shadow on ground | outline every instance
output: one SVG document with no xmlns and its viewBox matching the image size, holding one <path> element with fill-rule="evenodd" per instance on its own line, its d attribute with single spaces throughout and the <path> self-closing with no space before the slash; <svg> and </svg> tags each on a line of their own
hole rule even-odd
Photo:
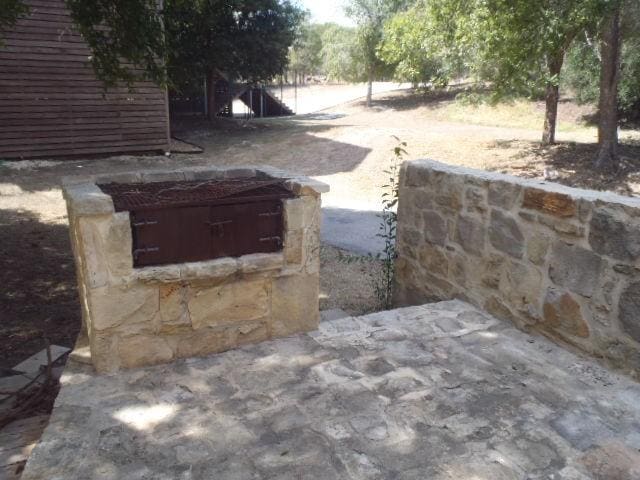
<svg viewBox="0 0 640 480">
<path fill-rule="evenodd" d="M 495 148 L 518 150 L 518 153 L 513 155 L 505 169 L 498 167 L 493 169 L 529 178 L 542 178 L 546 169 L 549 180 L 577 188 L 600 190 L 610 190 L 625 195 L 633 195 L 634 191 L 630 183 L 640 184 L 640 144 L 633 142 L 627 142 L 619 146 L 620 164 L 618 169 L 614 171 L 600 171 L 593 168 L 593 161 L 598 151 L 598 145 L 594 143 L 585 143 L 563 142 L 550 146 L 544 146 L 537 142 L 518 140 L 503 140 L 495 142 Z"/>
<path fill-rule="evenodd" d="M 0 244 L 2 248 L 2 267 L 0 271 L 0 334 L 0 368 L 10 368 L 44 347 L 43 337 L 48 338 L 51 343 L 71 347 L 80 328 L 80 309 L 75 283 L 75 272 L 66 225 L 42 223 L 34 214 L 21 211 L 0 209 Z"/>
</svg>

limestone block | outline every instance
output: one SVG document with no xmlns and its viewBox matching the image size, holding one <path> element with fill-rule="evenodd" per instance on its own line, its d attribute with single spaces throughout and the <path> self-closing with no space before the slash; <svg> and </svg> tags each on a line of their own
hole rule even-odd
<svg viewBox="0 0 640 480">
<path fill-rule="evenodd" d="M 543 295 L 542 288 L 542 274 L 537 268 L 521 263 L 510 260 L 505 264 L 504 273 L 499 284 L 499 288 L 502 297 L 512 308 L 524 313 L 531 315 L 536 316 L 540 299 Z"/>
<path fill-rule="evenodd" d="M 303 198 L 294 198 L 284 200 L 284 216 L 285 230 L 287 231 L 300 230 L 305 227 L 304 220 L 305 203 Z"/>
<path fill-rule="evenodd" d="M 483 308 L 490 314 L 500 319 L 505 320 L 511 321 L 518 324 L 517 318 L 508 306 L 497 296 L 490 296 L 485 302 Z"/>
<path fill-rule="evenodd" d="M 447 182 L 437 183 L 436 187 L 439 192 L 434 197 L 434 202 L 441 207 L 447 209 L 454 211 L 458 211 L 462 209 L 463 201 L 463 193 L 464 189 L 462 184 L 462 180 L 449 177 Z"/>
<path fill-rule="evenodd" d="M 203 166 L 201 167 L 195 167 L 189 168 L 184 170 L 185 180 L 189 181 L 200 180 L 216 180 L 224 178 L 224 170 L 214 166 Z"/>
<path fill-rule="evenodd" d="M 623 292 L 619 300 L 619 320 L 625 332 L 636 341 L 640 343 L 640 282 L 636 282 L 629 285 Z"/>
<path fill-rule="evenodd" d="M 522 206 L 527 209 L 535 210 L 558 217 L 572 217 L 576 215 L 577 207 L 575 200 L 569 196 L 561 193 L 532 188 L 525 188 Z"/>
<path fill-rule="evenodd" d="M 181 276 L 181 270 L 179 265 L 163 265 L 161 266 L 153 266 L 135 269 L 133 276 L 136 280 L 145 283 L 172 283 L 180 280 Z"/>
<path fill-rule="evenodd" d="M 319 321 L 319 275 L 306 275 L 299 276 L 282 277 L 274 280 L 272 286 L 272 305 L 271 309 L 272 323 L 272 334 L 277 337 L 284 336 L 299 332 L 304 332 L 316 329 Z"/>
<path fill-rule="evenodd" d="M 524 249 L 524 236 L 517 223 L 513 217 L 499 210 L 493 209 L 491 215 L 489 229 L 489 239 L 494 248 L 515 258 L 522 258 Z"/>
<path fill-rule="evenodd" d="M 187 263 L 180 265 L 180 278 L 183 280 L 195 280 L 204 279 L 208 280 L 221 279 L 225 279 L 237 273 L 240 268 L 238 259 L 226 257 L 207 261 Z"/>
<path fill-rule="evenodd" d="M 247 281 L 239 281 L 209 288 L 204 287 L 200 288 L 194 287 L 191 292 L 188 301 L 188 307 L 191 317 L 192 326 L 196 330 L 207 327 L 214 327 L 226 325 L 232 322 L 255 320 L 267 316 L 269 312 L 270 294 L 270 285 L 267 279 Z"/>
<path fill-rule="evenodd" d="M 221 328 L 203 328 L 186 335 L 180 336 L 177 342 L 177 357 L 181 358 L 185 358 L 197 356 L 204 356 L 225 351 L 238 346 L 237 337 L 237 329 L 234 327 L 223 327 Z"/>
<path fill-rule="evenodd" d="M 78 240 L 84 259 L 84 277 L 91 288 L 101 287 L 130 275 L 133 270 L 133 262 L 131 252 L 132 239 L 128 212 L 120 212 L 113 215 L 89 216 L 77 218 L 78 234 Z"/>
<path fill-rule="evenodd" d="M 245 255 L 239 258 L 240 268 L 241 272 L 244 274 L 280 269 L 284 267 L 284 253 L 258 253 L 254 254 Z"/>
<path fill-rule="evenodd" d="M 428 271 L 435 275 L 446 277 L 448 273 L 448 269 L 449 261 L 442 249 L 431 244 L 425 243 L 419 250 L 418 257 L 419 255 L 420 264 L 424 266 Z"/>
<path fill-rule="evenodd" d="M 481 255 L 484 250 L 485 242 L 485 228 L 482 222 L 472 217 L 460 215 L 458 218 L 456 232 L 456 240 L 463 248 L 466 252 L 478 255 Z"/>
<path fill-rule="evenodd" d="M 408 205 L 418 210 L 422 210 L 432 208 L 433 204 L 433 198 L 430 192 L 424 189 L 412 188 L 411 189 L 407 188 L 404 193 L 405 198 Z M 399 198 L 400 198 L 402 202 L 402 194 Z"/>
<path fill-rule="evenodd" d="M 398 244 L 405 244 L 411 247 L 416 248 L 420 247 L 424 240 L 422 234 L 417 230 L 408 224 L 404 224 L 399 226 L 398 233 Z"/>
<path fill-rule="evenodd" d="M 488 258 L 484 260 L 482 270 L 478 272 L 481 279 L 481 283 L 485 286 L 494 289 L 498 289 L 503 273 L 506 263 L 507 265 L 506 257 L 501 255 L 493 254 L 488 256 Z"/>
<path fill-rule="evenodd" d="M 239 346 L 255 343 L 267 340 L 271 337 L 269 330 L 269 328 L 265 322 L 251 322 L 249 323 L 245 323 L 236 327 L 236 345 Z"/>
<path fill-rule="evenodd" d="M 431 181 L 431 170 L 414 163 L 404 163 L 402 167 L 404 180 L 404 185 L 411 187 L 424 187 L 430 185 Z"/>
<path fill-rule="evenodd" d="M 133 171 L 134 172 L 107 173 L 98 175 L 94 177 L 94 182 L 98 184 L 115 183 L 137 183 L 142 181 L 141 173 Z"/>
<path fill-rule="evenodd" d="M 544 264 L 551 240 L 546 235 L 536 232 L 534 232 L 527 243 L 527 257 L 533 264 L 540 265 Z"/>
<path fill-rule="evenodd" d="M 159 310 L 159 293 L 157 287 L 137 284 L 126 286 L 109 286 L 88 290 L 88 299 L 93 329 L 100 331 L 116 327 L 133 320 L 134 323 L 153 322 L 155 317 Z"/>
<path fill-rule="evenodd" d="M 297 231 L 288 231 L 285 233 L 284 248 L 283 250 L 285 258 L 286 264 L 301 264 L 303 260 L 303 233 L 302 229 Z"/>
<path fill-rule="evenodd" d="M 465 194 L 465 200 L 467 207 L 467 211 L 472 212 L 477 212 L 482 213 L 486 212 L 488 208 L 487 203 L 487 195 L 486 191 L 473 187 L 467 187 Z"/>
<path fill-rule="evenodd" d="M 598 285 L 598 282 L 604 267 L 604 263 L 600 256 L 586 249 L 577 246 L 573 246 L 561 241 L 557 241 L 554 245 L 552 251 L 552 255 L 549 268 L 549 277 L 556 285 L 565 287 L 574 292 L 587 297 L 591 297 Z"/>
<path fill-rule="evenodd" d="M 565 334 L 578 337 L 585 338 L 589 337 L 589 329 L 587 321 L 585 321 L 580 304 L 576 301 L 570 293 L 565 292 L 561 292 L 555 289 L 549 289 L 546 295 L 543 308 L 544 318 L 544 325 Z"/>
<path fill-rule="evenodd" d="M 630 262 L 636 262 L 640 257 L 640 222 L 627 219 L 619 219 L 615 217 L 613 212 L 602 209 L 594 212 L 590 224 L 589 243 L 594 251 L 601 254 L 610 256 L 618 260 Z"/>
<path fill-rule="evenodd" d="M 170 170 L 153 170 L 151 171 L 145 171 L 141 172 L 141 178 L 143 182 L 148 183 L 159 182 L 180 181 L 185 181 L 185 176 L 184 172 L 180 171 Z"/>
<path fill-rule="evenodd" d="M 97 332 L 92 332 L 89 338 L 91 357 L 91 362 L 98 373 L 111 373 L 117 371 L 120 366 L 120 362 L 118 352 L 118 337 L 110 333 L 104 334 Z"/>
<path fill-rule="evenodd" d="M 309 196 L 316 197 L 323 193 L 327 193 L 331 190 L 329 184 L 305 177 L 293 177 L 285 182 L 285 186 L 296 195 L 301 196 Z"/>
<path fill-rule="evenodd" d="M 191 327 L 191 322 L 187 305 L 188 294 L 189 286 L 182 284 L 170 284 L 159 286 L 159 318 L 161 325 L 161 334 L 177 331 L 173 327 Z"/>
<path fill-rule="evenodd" d="M 424 236 L 428 242 L 438 245 L 444 246 L 448 236 L 448 232 L 447 223 L 443 217 L 434 211 L 423 211 L 424 231 Z M 411 245 L 413 243 L 407 242 Z"/>
<path fill-rule="evenodd" d="M 86 183 L 82 184 L 71 185 L 64 187 L 64 196 L 67 202 L 68 208 L 75 216 L 96 215 L 103 215 L 112 214 L 115 212 L 113 203 L 111 197 L 103 193 L 98 186 L 92 183 Z"/>
<path fill-rule="evenodd" d="M 546 226 L 559 233 L 566 235 L 578 237 L 584 237 L 585 233 L 585 229 L 582 225 L 578 225 L 569 221 L 562 219 L 547 216 L 543 215 L 538 215 L 537 219 L 539 223 Z"/>
<path fill-rule="evenodd" d="M 120 365 L 125 368 L 131 368 L 158 364 L 168 362 L 174 358 L 174 351 L 168 343 L 163 337 L 144 335 L 137 335 L 119 339 L 118 346 Z"/>
<path fill-rule="evenodd" d="M 509 210 L 515 205 L 522 189 L 521 186 L 516 184 L 502 181 L 494 181 L 490 183 L 489 188 L 488 200 L 490 205 L 495 206 Z"/>
</svg>

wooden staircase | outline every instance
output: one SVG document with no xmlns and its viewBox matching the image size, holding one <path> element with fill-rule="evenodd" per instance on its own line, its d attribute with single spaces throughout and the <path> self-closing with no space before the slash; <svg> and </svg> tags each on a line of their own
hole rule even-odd
<svg viewBox="0 0 640 480">
<path fill-rule="evenodd" d="M 264 87 L 254 87 L 247 84 L 231 84 L 223 78 L 216 81 L 214 92 L 214 116 L 233 117 L 233 102 L 237 99 L 241 100 L 253 113 L 257 117 L 266 117 L 289 116 L 295 114 L 286 104 L 282 102 Z"/>
</svg>

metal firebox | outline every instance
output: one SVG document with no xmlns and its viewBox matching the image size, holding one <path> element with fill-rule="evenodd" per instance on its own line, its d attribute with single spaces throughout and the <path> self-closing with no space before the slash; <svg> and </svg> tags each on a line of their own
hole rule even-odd
<svg viewBox="0 0 640 480">
<path fill-rule="evenodd" d="M 185 181 L 122 184 L 112 183 L 99 185 L 103 192 L 112 197 L 115 211 L 130 211 L 133 244 L 132 251 L 134 267 L 139 267 L 209 260 L 224 257 L 239 257 L 245 254 L 279 252 L 283 247 L 283 199 L 294 196 L 284 185 L 284 180 L 236 179 L 232 180 Z"/>
</svg>

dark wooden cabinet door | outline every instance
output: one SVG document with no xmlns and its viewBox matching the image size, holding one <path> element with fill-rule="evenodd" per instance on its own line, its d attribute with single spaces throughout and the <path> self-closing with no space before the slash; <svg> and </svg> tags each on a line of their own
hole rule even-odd
<svg viewBox="0 0 640 480">
<path fill-rule="evenodd" d="M 270 201 L 214 206 L 169 208 L 131 212 L 134 266 L 138 267 L 193 262 L 225 257 L 237 257 L 248 254 L 276 252 L 282 250 L 283 240 L 283 207 L 281 199 Z"/>
<path fill-rule="evenodd" d="M 282 249 L 282 203 L 279 199 L 275 201 L 258 202 L 211 207 L 212 242 L 213 258 L 228 256 L 236 257 L 253 253 L 260 253 L 275 252 Z"/>
<path fill-rule="evenodd" d="M 139 212 L 131 212 L 132 231 L 134 243 L 133 248 L 134 266 L 162 265 L 167 264 L 200 261 L 212 258 L 210 238 L 211 234 L 211 228 L 209 224 L 209 217 L 210 207 L 186 207 L 170 209 L 147 210 Z"/>
</svg>

